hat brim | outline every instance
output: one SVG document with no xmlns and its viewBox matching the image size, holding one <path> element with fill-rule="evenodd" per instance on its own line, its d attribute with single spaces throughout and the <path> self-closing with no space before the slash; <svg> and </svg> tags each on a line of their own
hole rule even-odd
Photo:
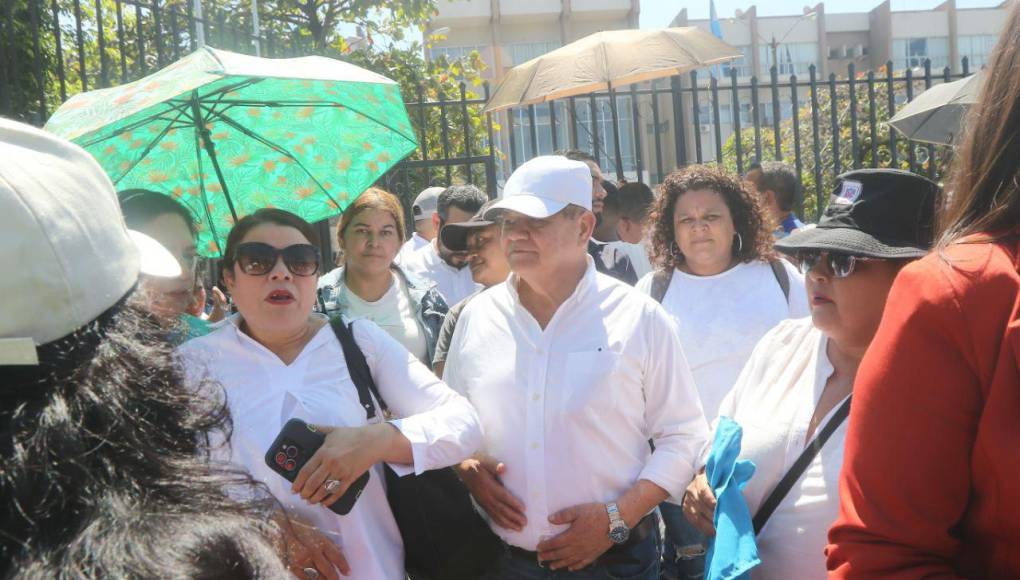
<svg viewBox="0 0 1020 580">
<path fill-rule="evenodd" d="M 495 224 L 495 222 L 490 220 L 475 220 L 471 221 L 444 225 L 440 232 L 441 241 L 445 247 L 453 251 L 463 252 L 467 250 L 467 237 L 471 231 L 487 227 Z"/>
<path fill-rule="evenodd" d="M 487 220 L 494 219 L 501 211 L 514 211 L 538 219 L 548 218 L 562 210 L 569 204 L 565 202 L 553 200 L 529 193 L 522 193 L 501 199 L 489 208 L 482 217 Z"/>
<path fill-rule="evenodd" d="M 181 276 L 182 272 L 181 266 L 171 253 L 156 240 L 140 232 L 133 230 L 127 230 L 137 250 L 139 257 L 140 273 L 148 276 L 164 278 L 175 278 Z"/>
<path fill-rule="evenodd" d="M 829 251 L 865 257 L 885 259 L 904 259 L 924 257 L 929 251 L 910 242 L 891 240 L 881 240 L 860 230 L 849 228 L 812 227 L 795 233 L 775 243 L 774 247 L 778 251 L 788 255 L 793 255 L 805 250 Z"/>
</svg>

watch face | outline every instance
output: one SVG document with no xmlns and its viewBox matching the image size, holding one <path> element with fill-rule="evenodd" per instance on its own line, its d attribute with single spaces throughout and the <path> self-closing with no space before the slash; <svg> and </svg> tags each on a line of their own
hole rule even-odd
<svg viewBox="0 0 1020 580">
<path fill-rule="evenodd" d="M 627 528 L 622 526 L 620 527 L 616 527 L 611 529 L 609 533 L 609 537 L 612 542 L 616 544 L 621 544 L 627 541 L 631 531 Z"/>
</svg>

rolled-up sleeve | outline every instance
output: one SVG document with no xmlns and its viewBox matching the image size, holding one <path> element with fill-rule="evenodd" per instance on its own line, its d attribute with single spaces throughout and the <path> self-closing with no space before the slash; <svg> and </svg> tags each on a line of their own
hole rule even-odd
<svg viewBox="0 0 1020 580">
<path fill-rule="evenodd" d="M 643 326 L 645 346 L 649 349 L 644 373 L 645 419 L 655 448 L 640 475 L 641 479 L 651 481 L 671 494 L 673 501 L 679 501 L 695 473 L 699 458 L 708 436 L 708 427 L 689 367 L 678 336 L 667 315 L 655 304 L 648 308 Z"/>
<path fill-rule="evenodd" d="M 398 475 L 419 474 L 429 470 L 451 466 L 469 457 L 482 446 L 482 431 L 477 413 L 468 400 L 451 389 L 395 340 L 374 324 L 366 321 L 359 321 L 353 325 L 355 338 L 365 355 L 380 393 L 396 418 L 390 422 L 411 442 L 413 465 L 390 465 Z"/>
</svg>

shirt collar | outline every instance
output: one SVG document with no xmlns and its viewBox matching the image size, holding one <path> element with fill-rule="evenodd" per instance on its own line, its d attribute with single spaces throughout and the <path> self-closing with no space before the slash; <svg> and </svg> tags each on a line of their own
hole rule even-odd
<svg viewBox="0 0 1020 580">
<path fill-rule="evenodd" d="M 589 254 L 585 254 L 586 266 L 585 271 L 571 295 L 560 306 L 560 308 L 579 302 L 595 287 L 597 272 L 593 258 Z M 523 308 L 518 291 L 518 286 L 520 279 L 516 273 L 512 272 L 506 283 L 513 308 Z"/>
<path fill-rule="evenodd" d="M 243 321 L 243 316 L 239 313 L 235 313 L 224 320 L 222 324 L 231 328 L 238 345 L 245 350 L 253 351 L 269 356 L 276 361 L 282 363 L 277 355 L 250 336 L 241 330 L 240 326 Z M 312 312 L 311 318 L 322 320 L 327 322 L 305 346 L 295 360 L 295 362 L 319 346 L 323 339 L 324 334 L 323 331 L 329 328 L 328 322 L 329 318 L 324 314 Z M 328 335 L 332 335 L 331 329 Z"/>
</svg>

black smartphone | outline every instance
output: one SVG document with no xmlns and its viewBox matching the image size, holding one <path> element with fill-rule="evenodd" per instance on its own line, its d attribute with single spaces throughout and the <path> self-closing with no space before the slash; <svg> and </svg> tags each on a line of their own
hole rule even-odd
<svg viewBox="0 0 1020 580">
<path fill-rule="evenodd" d="M 287 480 L 293 482 L 304 465 L 324 442 L 325 436 L 312 426 L 299 419 L 290 419 L 284 426 L 265 455 L 265 463 Z M 341 516 L 349 513 L 360 496 L 369 480 L 371 474 L 367 471 L 350 486 L 341 498 L 328 508 Z"/>
</svg>

